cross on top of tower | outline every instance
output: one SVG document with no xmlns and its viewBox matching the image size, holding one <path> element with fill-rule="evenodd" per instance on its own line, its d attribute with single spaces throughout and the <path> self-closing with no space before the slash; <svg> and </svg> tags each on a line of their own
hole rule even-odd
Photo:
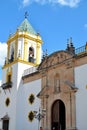
<svg viewBox="0 0 87 130">
<path fill-rule="evenodd" d="M 26 10 L 24 17 L 25 15 L 25 19 L 26 18 L 29 16 L 27 11 Z"/>
</svg>

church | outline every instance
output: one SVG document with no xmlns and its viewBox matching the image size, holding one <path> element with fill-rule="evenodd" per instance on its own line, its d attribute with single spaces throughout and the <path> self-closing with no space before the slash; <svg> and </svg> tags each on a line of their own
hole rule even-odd
<svg viewBox="0 0 87 130">
<path fill-rule="evenodd" d="M 40 34 L 35 31 L 28 20 L 25 14 L 25 18 L 17 29 L 15 33 L 10 35 L 7 42 L 7 56 L 4 64 L 2 68 L 2 83 L 0 87 L 0 130 L 57 130 L 87 130 L 87 116 L 86 112 L 87 108 L 87 102 L 85 101 L 87 98 L 87 42 L 81 47 L 76 49 L 73 44 L 71 37 L 69 40 L 66 49 L 57 51 L 49 55 L 42 55 L 42 44 L 43 42 Z"/>
</svg>

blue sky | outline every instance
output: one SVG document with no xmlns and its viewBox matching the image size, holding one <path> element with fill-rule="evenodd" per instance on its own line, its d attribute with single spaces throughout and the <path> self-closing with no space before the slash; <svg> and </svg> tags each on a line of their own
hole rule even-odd
<svg viewBox="0 0 87 130">
<path fill-rule="evenodd" d="M 61 50 L 65 50 L 66 49 L 67 41 L 70 37 L 72 37 L 74 45 L 77 48 L 81 46 L 85 45 L 85 44 L 87 40 L 87 0 L 7 0 L 9 1 L 2 0 L 4 1 L 0 1 L 0 80 L 1 78 L 1 70 L 4 60 L 6 56 L 7 51 L 6 50 L 7 46 L 6 45 L 7 40 L 10 33 L 15 33 L 15 32 L 17 28 L 21 23 L 24 19 L 24 13 L 27 11 L 29 15 L 28 18 L 29 21 L 35 30 L 40 33 L 41 36 L 43 41 L 43 47 L 42 45 L 44 52 L 47 48 L 48 52 L 48 54 L 50 54 L 55 51 Z"/>
</svg>

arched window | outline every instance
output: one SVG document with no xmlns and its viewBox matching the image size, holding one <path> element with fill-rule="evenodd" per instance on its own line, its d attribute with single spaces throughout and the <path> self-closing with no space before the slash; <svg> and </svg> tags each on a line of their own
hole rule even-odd
<svg viewBox="0 0 87 130">
<path fill-rule="evenodd" d="M 14 58 L 14 49 L 12 45 L 11 52 L 10 62 L 13 62 Z"/>
<path fill-rule="evenodd" d="M 29 60 L 27 61 L 34 63 L 34 48 L 33 47 L 29 47 Z"/>
</svg>

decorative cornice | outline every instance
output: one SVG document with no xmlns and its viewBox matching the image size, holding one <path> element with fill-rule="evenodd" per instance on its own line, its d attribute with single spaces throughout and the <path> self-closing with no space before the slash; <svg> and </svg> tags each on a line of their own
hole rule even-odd
<svg viewBox="0 0 87 130">
<path fill-rule="evenodd" d="M 16 32 L 16 34 L 10 37 L 7 42 L 8 45 L 13 41 L 17 39 L 18 38 L 27 38 L 28 39 L 39 43 L 42 44 L 42 39 L 41 41 L 40 36 L 38 37 L 39 36 L 34 37 L 29 35 L 29 33 L 24 33 L 20 34 L 19 32 Z"/>
<path fill-rule="evenodd" d="M 2 69 L 4 69 L 13 65 L 14 64 L 16 64 L 18 62 L 29 65 L 33 66 L 37 66 L 37 64 L 29 62 L 19 59 L 16 60 L 11 63 L 7 64 L 2 67 Z"/>
</svg>

